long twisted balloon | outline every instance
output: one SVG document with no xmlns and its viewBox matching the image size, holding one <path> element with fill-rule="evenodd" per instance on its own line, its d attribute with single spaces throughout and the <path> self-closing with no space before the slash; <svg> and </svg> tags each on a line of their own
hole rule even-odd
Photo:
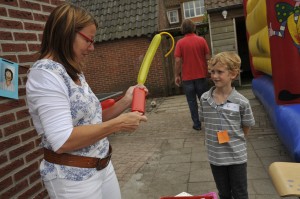
<svg viewBox="0 0 300 199">
<path fill-rule="evenodd" d="M 166 58 L 172 51 L 174 47 L 174 39 L 172 35 L 170 33 L 166 32 L 162 32 L 160 33 L 155 35 L 151 42 L 151 43 L 145 55 L 142 63 L 140 68 L 137 80 L 138 85 L 139 84 L 144 84 L 146 80 L 149 70 L 150 67 L 155 54 L 159 45 L 160 45 L 161 39 L 161 35 L 166 34 L 170 36 L 172 40 L 172 46 L 168 53 L 164 54 Z"/>
</svg>

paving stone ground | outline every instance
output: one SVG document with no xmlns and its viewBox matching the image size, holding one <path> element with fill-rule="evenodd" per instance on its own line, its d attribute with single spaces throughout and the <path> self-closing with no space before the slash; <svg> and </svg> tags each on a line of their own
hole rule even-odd
<svg viewBox="0 0 300 199">
<path fill-rule="evenodd" d="M 110 136 L 109 139 L 113 147 L 113 154 L 112 159 L 120 185 L 123 199 L 158 199 L 163 196 L 174 196 L 182 192 L 186 192 L 195 195 L 211 192 L 217 192 L 208 161 L 204 141 L 204 134 L 203 130 L 199 132 L 192 129 L 192 123 L 186 99 L 184 95 L 180 95 L 170 97 L 151 99 L 147 99 L 147 112 L 148 122 L 144 123 L 133 133 L 117 133 Z M 286 150 L 279 139 L 262 105 L 255 97 L 252 92 L 251 87 L 238 89 L 243 95 L 249 99 L 255 116 L 256 124 L 251 130 L 247 139 L 248 153 L 248 187 L 250 199 L 280 199 L 277 193 L 268 174 L 268 168 L 271 163 L 279 161 L 293 162 Z M 152 100 L 156 101 L 157 105 L 154 109 L 149 105 Z M 290 199 L 294 199 L 297 197 L 287 197 Z"/>
</svg>

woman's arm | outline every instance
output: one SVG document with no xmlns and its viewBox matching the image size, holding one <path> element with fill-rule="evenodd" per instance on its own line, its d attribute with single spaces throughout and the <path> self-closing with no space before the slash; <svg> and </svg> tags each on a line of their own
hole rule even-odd
<svg viewBox="0 0 300 199">
<path fill-rule="evenodd" d="M 132 98 L 133 90 L 135 87 L 136 86 L 131 86 L 126 92 L 124 97 L 123 97 L 119 100 L 112 106 L 102 111 L 102 119 L 104 122 L 109 120 L 118 116 L 122 113 L 128 108 L 129 108 L 132 102 Z"/>
<path fill-rule="evenodd" d="M 131 132 L 137 129 L 141 121 L 147 121 L 147 118 L 140 113 L 136 112 L 132 112 L 123 114 L 114 119 L 112 119 L 106 122 L 100 123 L 102 124 L 88 125 L 74 127 L 72 132 L 68 139 L 56 152 L 58 153 L 62 153 L 66 152 L 71 151 L 85 147 L 95 143 L 97 141 L 104 138 L 113 133 L 119 131 L 124 131 Z"/>
<path fill-rule="evenodd" d="M 106 137 L 111 134 L 116 132 L 121 131 L 131 132 L 137 129 L 141 121 L 147 121 L 147 117 L 142 115 L 141 113 L 136 112 L 132 112 L 121 114 L 131 105 L 132 99 L 133 89 L 137 86 L 131 86 L 126 92 L 124 97 L 122 98 L 111 107 L 103 111 L 102 119 L 103 123 L 95 125 L 87 125 L 75 127 L 67 141 L 55 152 L 60 153 L 71 151 L 82 148 L 93 144 L 97 141 Z M 147 94 L 148 90 L 143 86 L 142 86 Z"/>
<path fill-rule="evenodd" d="M 111 116 L 115 116 L 115 118 L 100 124 L 93 124 L 74 127 L 72 119 L 69 100 L 66 86 L 65 86 L 63 81 L 59 79 L 56 75 L 48 71 L 40 70 L 30 71 L 26 87 L 28 105 L 36 128 L 38 127 L 38 133 L 44 135 L 54 151 L 58 153 L 62 153 L 82 148 L 90 145 L 107 136 L 112 133 L 119 131 L 134 131 L 139 125 L 141 121 L 145 121 L 147 120 L 146 116 L 142 116 L 140 113 L 132 112 L 120 115 L 131 103 L 131 89 L 129 89 L 123 100 L 120 100 L 113 109 Z"/>
</svg>

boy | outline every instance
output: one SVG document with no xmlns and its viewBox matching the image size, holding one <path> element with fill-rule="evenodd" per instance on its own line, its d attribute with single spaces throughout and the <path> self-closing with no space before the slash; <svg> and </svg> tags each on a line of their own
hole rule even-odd
<svg viewBox="0 0 300 199">
<path fill-rule="evenodd" d="M 247 182 L 247 156 L 246 141 L 245 137 L 248 133 L 251 126 L 254 126 L 255 122 L 249 101 L 232 87 L 232 83 L 239 73 L 241 61 L 240 57 L 235 52 L 223 52 L 216 55 L 209 61 L 208 66 L 214 86 L 208 91 L 201 96 L 200 105 L 200 119 L 205 125 L 205 136 L 209 162 L 219 194 L 220 199 L 248 199 Z"/>
</svg>

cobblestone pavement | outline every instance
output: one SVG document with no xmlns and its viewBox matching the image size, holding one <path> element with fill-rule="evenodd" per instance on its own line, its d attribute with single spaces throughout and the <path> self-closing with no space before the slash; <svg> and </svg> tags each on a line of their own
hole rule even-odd
<svg viewBox="0 0 300 199">
<path fill-rule="evenodd" d="M 147 112 L 148 122 L 144 123 L 133 133 L 117 133 L 110 136 L 109 139 L 113 147 L 113 154 L 112 159 L 120 185 L 123 199 L 158 199 L 163 196 L 174 196 L 182 192 L 186 192 L 195 195 L 211 192 L 217 192 L 211 172 L 206 153 L 204 142 L 204 131 L 196 131 L 192 129 L 192 124 L 186 99 L 184 95 L 177 96 L 167 97 L 147 100 Z M 268 167 L 272 162 L 281 161 L 294 162 L 289 156 L 285 148 L 281 143 L 274 130 L 263 107 L 253 94 L 251 88 L 244 88 L 239 90 L 243 95 L 249 99 L 254 113 L 256 124 L 251 130 L 247 139 L 248 153 L 248 187 L 250 199 L 276 199 L 280 198 L 275 190 L 268 174 Z M 156 107 L 152 108 L 149 103 L 156 100 Z"/>
</svg>

